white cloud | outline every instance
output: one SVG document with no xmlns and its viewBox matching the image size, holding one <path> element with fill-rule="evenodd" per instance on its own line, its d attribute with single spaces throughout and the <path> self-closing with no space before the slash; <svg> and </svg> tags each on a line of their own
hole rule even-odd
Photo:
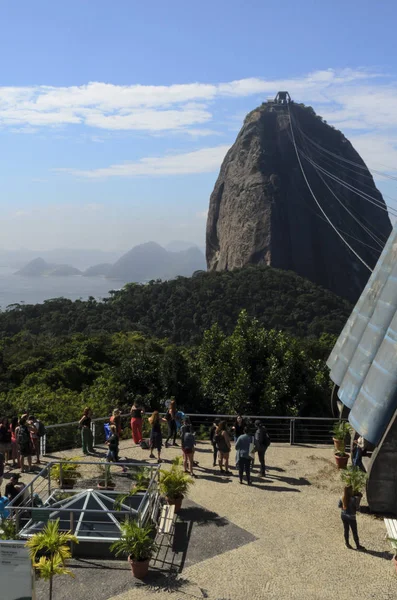
<svg viewBox="0 0 397 600">
<path fill-rule="evenodd" d="M 79 177 L 94 179 L 113 177 L 163 176 L 211 172 L 216 171 L 219 167 L 229 147 L 225 145 L 215 147 L 205 148 L 192 152 L 181 154 L 168 155 L 160 157 L 151 157 L 143 158 L 138 161 L 112 165 L 108 167 L 89 170 L 83 170 L 63 168 L 54 169 L 59 172 L 66 172 Z"/>
<path fill-rule="evenodd" d="M 208 214 L 208 210 L 204 210 L 206 211 L 201 211 L 196 213 L 196 216 L 201 219 L 207 219 Z"/>
<path fill-rule="evenodd" d="M 93 82 L 80 86 L 60 87 L 46 86 L 24 87 L 0 87 L 0 127 L 23 128 L 68 125 L 83 125 L 99 129 L 115 130 L 176 131 L 185 129 L 199 135 L 191 126 L 208 123 L 212 118 L 208 103 L 220 98 L 238 98 L 261 94 L 274 96 L 279 89 L 286 89 L 298 100 L 318 102 L 332 119 L 339 121 L 351 120 L 362 121 L 365 127 L 372 123 L 383 126 L 392 122 L 397 124 L 397 111 L 396 106 L 397 88 L 395 83 L 381 83 L 376 79 L 380 75 L 361 69 L 347 69 L 339 70 L 329 69 L 314 72 L 299 78 L 268 80 L 261 78 L 249 78 L 217 84 L 193 83 L 158 86 L 133 85 L 121 86 L 108 83 Z"/>
</svg>

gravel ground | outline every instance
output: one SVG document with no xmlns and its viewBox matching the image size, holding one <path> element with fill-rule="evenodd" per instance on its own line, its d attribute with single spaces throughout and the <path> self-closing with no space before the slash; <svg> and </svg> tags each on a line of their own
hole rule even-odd
<svg viewBox="0 0 397 600">
<path fill-rule="evenodd" d="M 185 568 L 175 581 L 162 576 L 157 584 L 137 585 L 131 576 L 131 590 L 115 597 L 114 600 L 166 599 L 173 590 L 175 599 L 204 598 L 211 600 L 253 600 L 264 598 L 283 600 L 347 600 L 353 597 L 362 600 L 395 600 L 397 596 L 397 578 L 392 563 L 389 543 L 385 539 L 384 521 L 364 513 L 358 514 L 358 525 L 361 543 L 369 550 L 365 553 L 345 549 L 340 514 L 337 504 L 341 489 L 338 471 L 332 462 L 332 448 L 272 445 L 267 452 L 268 476 L 265 480 L 255 476 L 253 487 L 239 485 L 235 469 L 232 476 L 221 476 L 213 467 L 210 443 L 200 442 L 196 456 L 200 463 L 197 473 L 198 477 L 190 495 L 194 502 L 228 520 L 255 536 L 256 540 Z M 148 460 L 148 453 L 129 442 L 121 442 L 120 456 L 156 464 L 156 460 Z M 162 452 L 167 462 L 180 453 L 180 449 L 170 448 Z M 62 456 L 77 456 L 75 450 Z M 366 504 L 364 496 L 363 510 Z"/>
</svg>

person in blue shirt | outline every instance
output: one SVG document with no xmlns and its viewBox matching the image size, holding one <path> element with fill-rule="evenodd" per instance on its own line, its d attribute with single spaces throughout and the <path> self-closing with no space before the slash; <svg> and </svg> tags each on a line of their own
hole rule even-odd
<svg viewBox="0 0 397 600">
<path fill-rule="evenodd" d="M 251 463 L 250 452 L 251 444 L 253 443 L 253 439 L 251 435 L 249 435 L 247 427 L 244 427 L 244 433 L 238 437 L 235 447 L 237 452 L 237 460 L 239 471 L 239 480 L 241 485 L 243 481 L 244 470 L 245 472 L 248 485 L 252 485 L 250 473 Z"/>
</svg>

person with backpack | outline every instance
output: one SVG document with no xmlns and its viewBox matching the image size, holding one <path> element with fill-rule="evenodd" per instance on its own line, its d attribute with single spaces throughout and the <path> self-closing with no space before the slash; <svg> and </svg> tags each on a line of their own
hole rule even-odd
<svg viewBox="0 0 397 600">
<path fill-rule="evenodd" d="M 256 420 L 255 423 L 256 430 L 254 435 L 255 445 L 255 449 L 258 453 L 258 457 L 260 465 L 260 476 L 265 477 L 266 473 L 265 456 L 266 451 L 270 444 L 270 438 L 265 427 L 260 420 Z"/>
<path fill-rule="evenodd" d="M 20 464 L 21 472 L 24 473 L 24 466 L 25 458 L 27 458 L 28 464 L 28 472 L 31 472 L 32 468 L 32 445 L 30 433 L 30 428 L 27 421 L 28 415 L 25 414 L 21 416 L 18 427 L 16 431 L 17 439 L 17 443 L 20 455 Z"/>
<path fill-rule="evenodd" d="M 237 454 L 237 461 L 239 472 L 239 481 L 241 485 L 243 482 L 243 476 L 245 470 L 248 485 L 252 485 L 250 472 L 251 468 L 251 458 L 250 453 L 253 442 L 253 437 L 249 433 L 248 427 L 244 427 L 243 434 L 239 436 L 236 442 L 235 446 Z"/>
<path fill-rule="evenodd" d="M 107 462 L 119 462 L 119 438 L 116 425 L 113 422 L 110 426 L 111 435 L 110 436 L 106 443 L 108 446 L 108 450 L 106 458 Z"/>
<path fill-rule="evenodd" d="M 181 428 L 181 440 L 183 455 L 183 459 L 184 469 L 186 473 L 190 472 L 190 475 L 194 477 L 193 468 L 193 464 L 195 443 L 195 439 L 190 423 L 185 421 L 184 425 Z"/>
<path fill-rule="evenodd" d="M 158 460 L 159 465 L 162 461 L 161 460 L 162 438 L 161 421 L 159 413 L 156 409 L 148 420 L 151 427 L 149 444 L 150 450 L 149 458 L 156 458 L 152 451 L 157 450 Z M 163 421 L 166 419 L 162 419 Z"/>
<path fill-rule="evenodd" d="M 221 421 L 218 425 L 215 434 L 215 441 L 218 449 L 219 455 L 219 466 L 222 473 L 225 472 L 229 475 L 233 474 L 229 470 L 229 459 L 231 447 L 231 443 L 230 438 L 225 421 Z M 225 470 L 224 472 L 223 465 L 225 463 Z"/>
</svg>

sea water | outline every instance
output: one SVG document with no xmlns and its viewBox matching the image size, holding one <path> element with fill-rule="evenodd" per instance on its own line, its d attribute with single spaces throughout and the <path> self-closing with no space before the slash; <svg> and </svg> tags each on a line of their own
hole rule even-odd
<svg viewBox="0 0 397 600">
<path fill-rule="evenodd" d="M 99 300 L 109 295 L 109 290 L 120 289 L 124 284 L 123 282 L 107 279 L 103 277 L 89 277 L 79 276 L 59 277 L 55 276 L 51 277 L 29 277 L 16 275 L 12 269 L 5 267 L 0 267 L 0 309 L 3 310 L 9 305 L 17 303 L 33 304 L 40 303 L 48 299 L 63 297 L 73 300 L 80 299 L 84 300 L 91 296 Z"/>
</svg>

